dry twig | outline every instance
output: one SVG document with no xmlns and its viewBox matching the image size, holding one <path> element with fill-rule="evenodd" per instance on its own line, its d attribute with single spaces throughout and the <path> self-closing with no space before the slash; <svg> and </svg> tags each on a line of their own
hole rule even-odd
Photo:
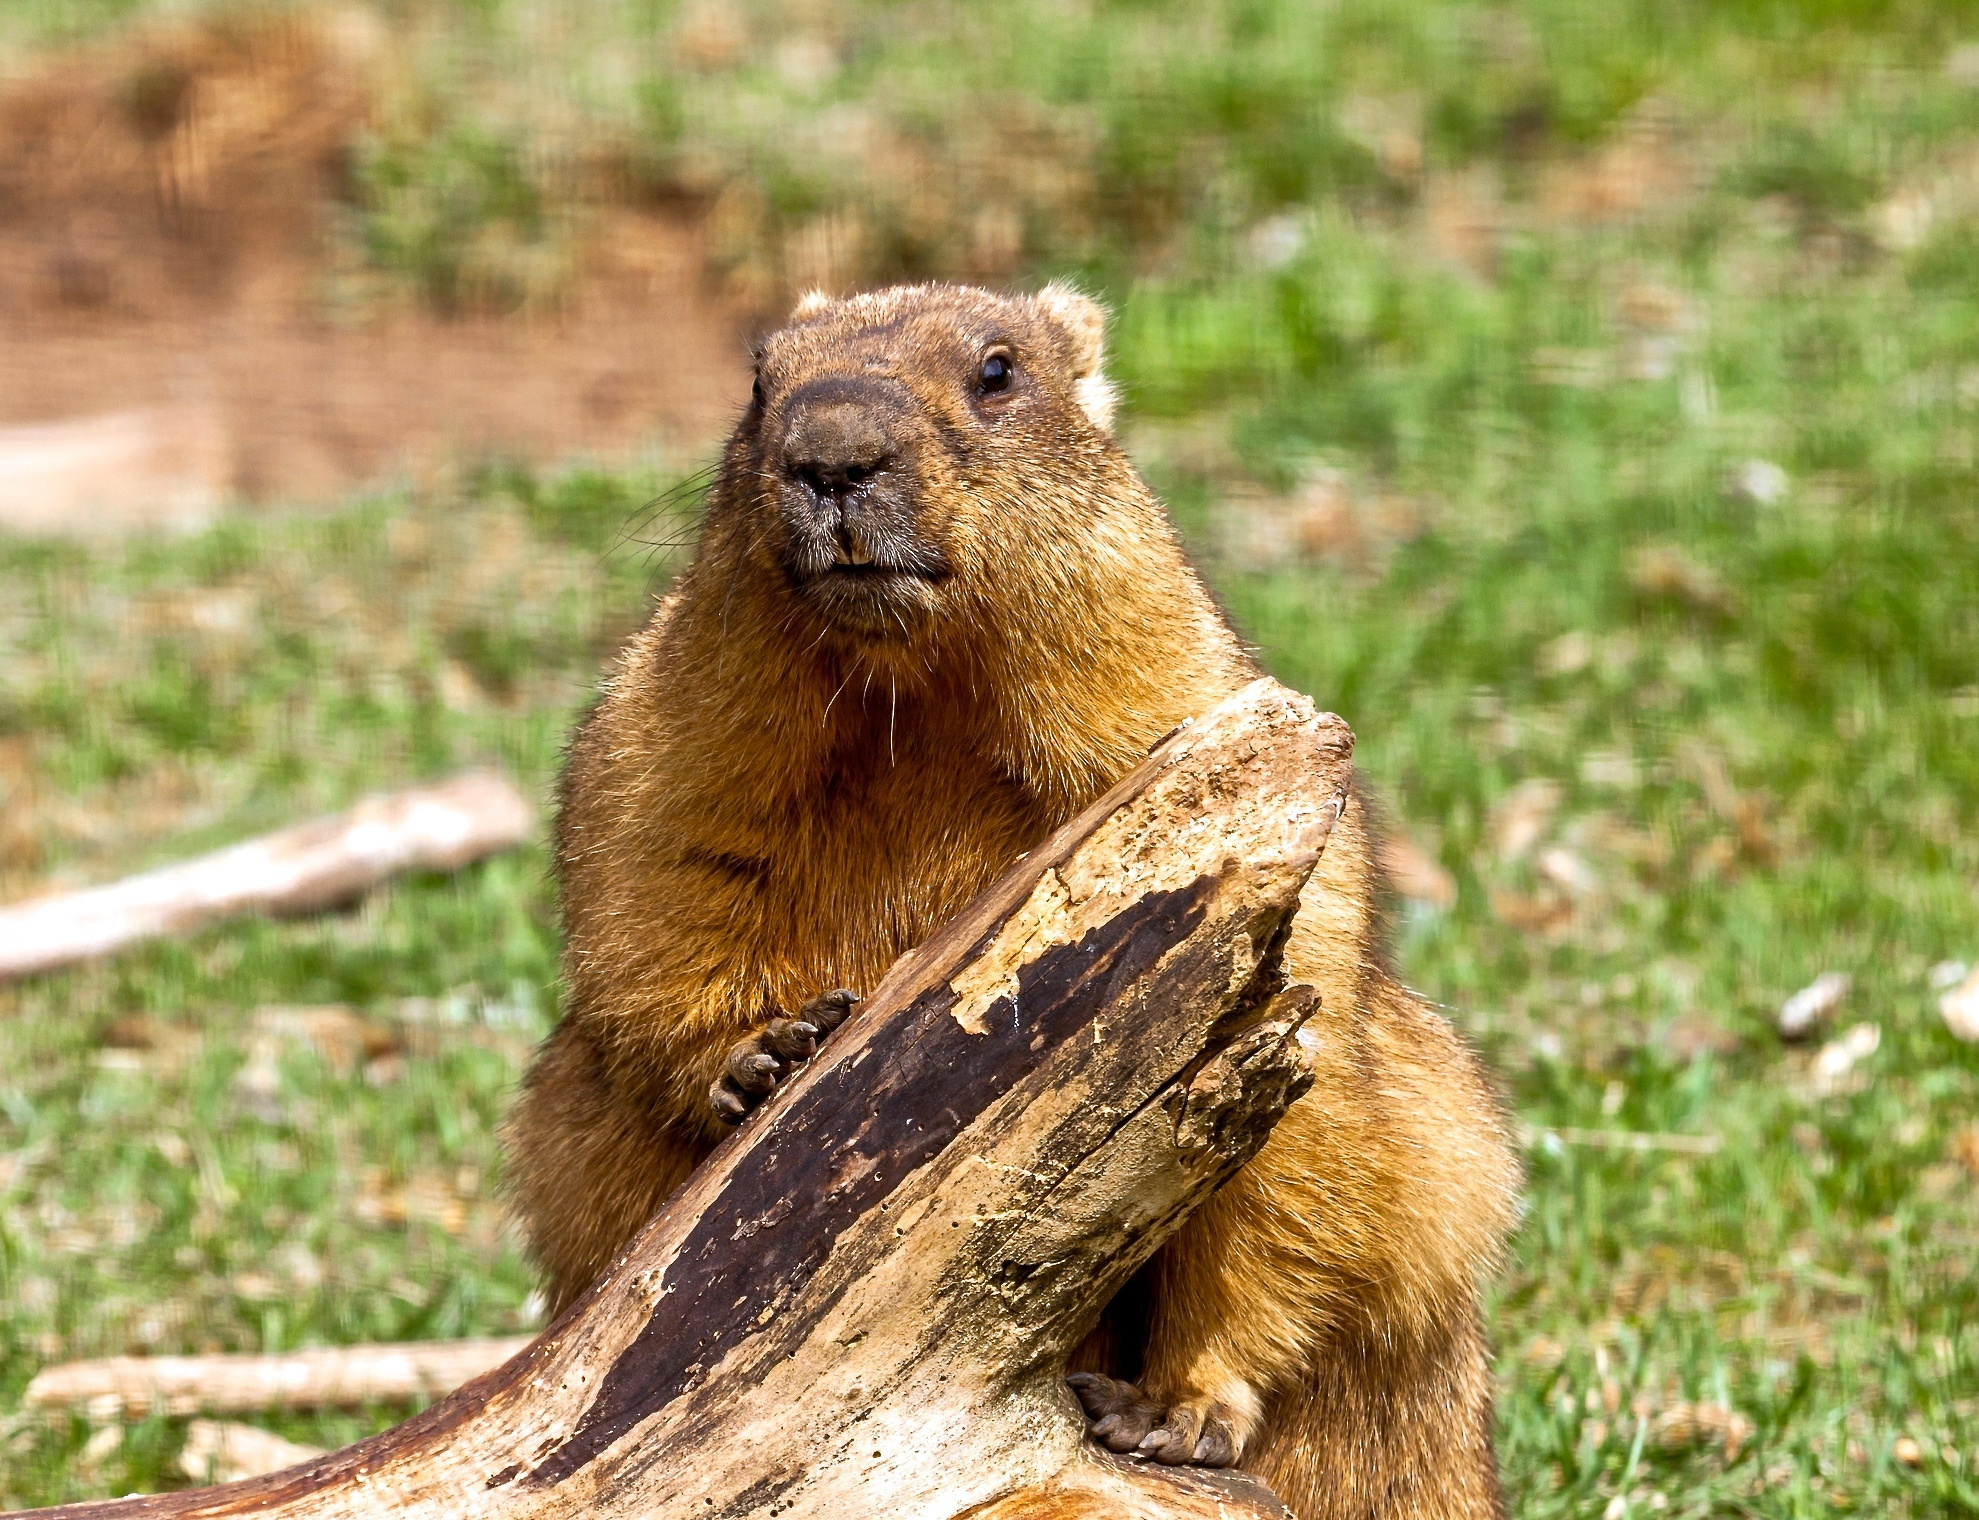
<svg viewBox="0 0 1979 1520">
<path fill-rule="evenodd" d="M 351 901 L 395 875 L 416 869 L 449 871 L 512 847 L 526 838 L 534 827 L 533 809 L 511 782 L 492 773 L 475 772 L 435 786 L 368 800 L 342 814 L 265 836 L 195 859 L 100 887 L 38 898 L 0 908 L 0 980 L 41 972 L 101 956 L 150 938 L 190 932 L 247 913 L 292 914 L 319 910 Z"/>
<path fill-rule="evenodd" d="M 244 1354 L 166 1357 L 118 1357 L 55 1365 L 41 1370 L 29 1384 L 22 1399 L 26 1410 L 44 1413 L 78 1410 L 97 1422 L 159 1414 L 175 1416 L 337 1407 L 437 1398 L 509 1359 L 531 1343 L 525 1338 L 346 1346 L 267 1355 Z"/>
</svg>

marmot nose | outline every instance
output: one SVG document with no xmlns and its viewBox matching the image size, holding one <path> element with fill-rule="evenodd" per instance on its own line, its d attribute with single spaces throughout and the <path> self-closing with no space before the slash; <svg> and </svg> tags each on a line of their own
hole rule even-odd
<svg viewBox="0 0 1979 1520">
<path fill-rule="evenodd" d="M 821 500 L 840 502 L 893 466 L 897 454 L 894 409 L 882 396 L 863 394 L 867 387 L 843 383 L 810 387 L 794 396 L 787 408 L 783 452 L 785 472 Z"/>
<path fill-rule="evenodd" d="M 819 458 L 796 460 L 789 465 L 790 472 L 815 495 L 821 498 L 842 498 L 886 469 L 891 460 L 886 456 L 869 459 Z"/>
</svg>

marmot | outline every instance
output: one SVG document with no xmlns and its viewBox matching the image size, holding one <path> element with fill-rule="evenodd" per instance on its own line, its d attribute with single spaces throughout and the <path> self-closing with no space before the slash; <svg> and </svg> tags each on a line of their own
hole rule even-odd
<svg viewBox="0 0 1979 1520">
<path fill-rule="evenodd" d="M 1260 673 L 1187 561 L 1163 509 L 1113 438 L 1100 307 L 1063 285 L 1026 297 L 923 284 L 836 300 L 811 295 L 758 350 L 753 395 L 724 453 L 696 558 L 629 646 L 570 750 L 556 840 L 567 934 L 567 1012 L 538 1055 L 507 1129 L 510 1188 L 559 1310 L 572 1300 L 751 1104 L 843 1016 L 849 988 L 865 989 L 1027 850 L 1134 765 L 1160 737 Z M 1095 1332 L 1072 1380 L 1100 1440 L 1170 1462 L 1239 1463 L 1267 1478 L 1302 1518 L 1501 1514 L 1479 1293 L 1511 1222 L 1518 1176 L 1497 1102 L 1474 1057 L 1447 1023 L 1390 975 L 1379 943 L 1377 870 L 1365 802 L 1350 805 L 1309 883 L 1287 950 L 1287 975 L 1320 991 L 1318 1077 L 1249 1166 L 1192 1216 Z"/>
</svg>

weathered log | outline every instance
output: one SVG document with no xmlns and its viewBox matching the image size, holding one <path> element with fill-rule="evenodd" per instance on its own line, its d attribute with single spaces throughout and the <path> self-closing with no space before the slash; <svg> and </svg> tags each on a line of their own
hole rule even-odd
<svg viewBox="0 0 1979 1520">
<path fill-rule="evenodd" d="M 203 527 L 217 517 L 232 489 L 232 452 L 221 415 L 207 406 L 128 411 L 56 422 L 0 427 L 0 532 L 99 539 L 142 532 L 187 531 Z"/>
<path fill-rule="evenodd" d="M 397 873 L 420 869 L 449 871 L 519 844 L 534 829 L 534 810 L 510 781 L 491 773 L 472 772 L 442 784 L 367 800 L 341 814 L 247 841 L 205 856 L 92 889 L 56 894 L 0 907 L 0 979 L 28 975 L 91 959 L 155 937 L 189 932 L 248 912 L 276 915 L 314 911 L 352 901 Z"/>
<path fill-rule="evenodd" d="M 1063 1378 L 1067 1358 L 1108 1301 L 1188 1212 L 1249 1158 L 1311 1075 L 1297 1035 L 1315 1003 L 1310 988 L 1283 988 L 1278 952 L 1302 887 L 1345 800 L 1351 734 L 1272 682 L 1259 682 L 1164 742 L 1107 796 L 1030 854 L 931 940 L 902 959 L 818 1057 L 690 1178 L 599 1280 L 528 1351 L 393 1430 L 288 1472 L 221 1488 L 80 1507 L 89 1516 L 697 1516 L 865 1517 L 1282 1515 L 1269 1493 L 1243 1475 L 1157 1469 L 1097 1452 Z"/>
<path fill-rule="evenodd" d="M 228 1482 L 278 1471 L 327 1455 L 322 1449 L 296 1443 L 256 1427 L 239 1423 L 197 1419 L 190 1421 L 178 1468 L 187 1476 L 200 1483 Z"/>
<path fill-rule="evenodd" d="M 43 1369 L 31 1380 L 23 1396 L 23 1407 L 36 1413 L 81 1412 L 95 1422 L 157 1414 L 248 1413 L 280 1409 L 318 1409 L 437 1398 L 508 1360 L 529 1344 L 527 1337 L 345 1346 L 284 1353 L 146 1357 L 124 1356 L 60 1364 Z"/>
</svg>

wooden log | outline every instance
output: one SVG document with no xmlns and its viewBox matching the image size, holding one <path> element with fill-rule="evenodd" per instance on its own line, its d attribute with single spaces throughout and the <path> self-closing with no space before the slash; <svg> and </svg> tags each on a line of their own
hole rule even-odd
<svg viewBox="0 0 1979 1520">
<path fill-rule="evenodd" d="M 218 516 L 232 489 L 232 452 L 221 415 L 211 407 L 166 407 L 37 424 L 0 427 L 0 532 L 99 539 L 141 532 L 188 531 L 206 526 Z"/>
<path fill-rule="evenodd" d="M 437 1398 L 508 1360 L 530 1344 L 529 1337 L 332 1347 L 269 1355 L 125 1356 L 60 1364 L 43 1369 L 31 1380 L 23 1396 L 23 1407 L 35 1413 L 82 1412 L 95 1422 L 157 1414 L 248 1413 L 279 1409 L 318 1409 Z"/>
<path fill-rule="evenodd" d="M 819 1056 L 699 1168 L 583 1297 L 522 1355 L 393 1430 L 288 1472 L 221 1488 L 78 1507 L 87 1516 L 730 1517 L 847 1517 L 1283 1515 L 1270 1493 L 1241 1474 L 1167 1471 L 1095 1451 L 1064 1377 L 1066 1360 L 1104 1305 L 1188 1213 L 1254 1153 L 1311 1074 L 1297 1035 L 1315 1003 L 1310 988 L 1284 988 L 1278 953 L 1302 888 L 1347 796 L 1351 734 L 1272 682 L 1258 682 L 1164 742 L 1107 796 L 1031 853 L 931 940 L 901 959 Z"/>
<path fill-rule="evenodd" d="M 534 809 L 510 781 L 493 773 L 473 772 L 444 783 L 363 801 L 348 811 L 97 888 L 42 897 L 0 908 L 0 979 L 23 976 L 95 958 L 151 938 L 193 931 L 248 912 L 278 915 L 314 911 L 352 901 L 392 876 L 411 870 L 452 870 L 520 843 L 534 829 Z"/>
<path fill-rule="evenodd" d="M 326 1455 L 322 1449 L 296 1443 L 253 1426 L 238 1423 L 196 1419 L 190 1422 L 179 1460 L 179 1469 L 198 1483 L 226 1482 L 275 1472 Z"/>
</svg>

